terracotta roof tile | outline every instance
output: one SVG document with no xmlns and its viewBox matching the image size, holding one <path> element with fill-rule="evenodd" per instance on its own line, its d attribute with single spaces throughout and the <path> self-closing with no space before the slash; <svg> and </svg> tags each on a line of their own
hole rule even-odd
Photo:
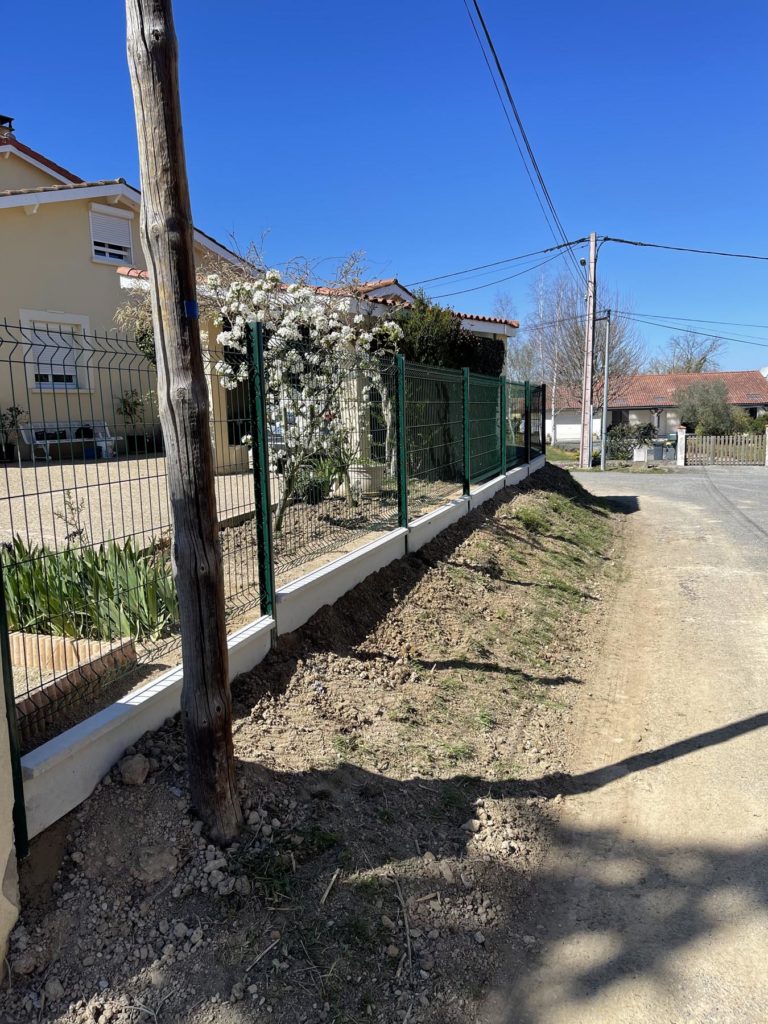
<svg viewBox="0 0 768 1024">
<path fill-rule="evenodd" d="M 12 196 L 16 195 L 39 194 L 43 193 L 73 190 L 92 187 L 99 187 L 108 185 L 127 184 L 124 178 L 102 180 L 89 182 L 83 181 L 74 182 L 69 184 L 60 184 L 23 189 L 18 189 L 0 190 L 0 197 Z"/>
<path fill-rule="evenodd" d="M 519 328 L 519 322 L 515 320 L 498 317 L 459 312 L 455 312 L 457 316 L 462 319 L 470 319 L 485 322 L 501 324 L 514 328 Z"/>
<path fill-rule="evenodd" d="M 454 314 L 462 319 L 474 320 L 491 323 L 500 324 L 514 328 L 520 327 L 517 321 L 489 316 L 457 312 Z M 388 306 L 394 308 L 407 308 L 410 304 L 406 299 L 396 296 L 366 296 L 367 302 Z M 121 276 L 146 280 L 148 276 L 148 271 L 128 266 L 121 266 L 116 268 L 116 272 Z M 336 293 L 340 290 L 318 285 L 316 289 L 318 294 L 329 295 Z M 370 281 L 365 285 L 370 286 Z"/>
<path fill-rule="evenodd" d="M 692 383 L 703 380 L 722 380 L 726 386 L 729 405 L 755 406 L 768 405 L 768 382 L 759 370 L 743 371 L 717 371 L 698 373 L 642 374 L 609 382 L 609 409 L 646 409 L 674 407 L 678 405 L 677 393 Z M 581 396 L 570 389 L 563 395 L 562 409 L 579 409 L 581 404 Z"/>
<path fill-rule="evenodd" d="M 9 145 L 47 167 L 51 170 L 75 183 L 79 183 L 83 180 L 78 176 L 74 174 L 35 150 L 21 142 L 12 135 L 8 135 L 0 139 L 0 145 Z"/>
<path fill-rule="evenodd" d="M 514 328 L 519 328 L 519 322 L 514 320 L 491 316 L 454 311 L 454 315 L 464 320 L 472 320 L 508 326 Z M 396 296 L 366 296 L 366 301 L 390 306 L 394 308 L 407 308 L 410 304 L 406 299 Z"/>
</svg>

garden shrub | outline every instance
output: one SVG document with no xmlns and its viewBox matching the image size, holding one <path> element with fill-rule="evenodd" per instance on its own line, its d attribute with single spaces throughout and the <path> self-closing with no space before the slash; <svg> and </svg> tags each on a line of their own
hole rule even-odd
<svg viewBox="0 0 768 1024">
<path fill-rule="evenodd" d="M 8 624 L 10 629 L 81 639 L 110 640 L 120 637 L 155 639 L 168 632 L 178 621 L 177 597 L 167 550 L 138 550 L 129 539 L 120 545 L 112 541 L 93 547 L 68 547 L 57 551 L 45 545 L 28 544 L 18 536 L 0 552 L 5 581 Z"/>
<path fill-rule="evenodd" d="M 656 428 L 651 424 L 634 425 L 626 424 L 617 424 L 609 429 L 607 436 L 607 453 L 609 458 L 624 461 L 632 459 L 634 449 L 651 442 L 656 434 Z"/>
</svg>

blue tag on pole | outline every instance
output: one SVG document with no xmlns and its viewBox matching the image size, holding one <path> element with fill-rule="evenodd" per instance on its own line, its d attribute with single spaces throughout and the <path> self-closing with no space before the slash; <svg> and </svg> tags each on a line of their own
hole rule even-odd
<svg viewBox="0 0 768 1024">
<path fill-rule="evenodd" d="M 199 309 L 197 301 L 185 300 L 184 305 L 185 316 L 190 319 L 197 319 L 199 316 Z"/>
</svg>

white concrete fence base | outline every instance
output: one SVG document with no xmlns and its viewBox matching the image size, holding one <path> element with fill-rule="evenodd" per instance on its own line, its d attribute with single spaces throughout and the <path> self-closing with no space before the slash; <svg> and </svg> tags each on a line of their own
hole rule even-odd
<svg viewBox="0 0 768 1024">
<path fill-rule="evenodd" d="M 84 801 L 128 748 L 145 733 L 156 729 L 179 711 L 183 669 L 180 664 L 118 701 L 22 757 L 22 768 L 29 837 L 34 837 Z M 472 495 L 461 497 L 411 523 L 407 529 L 400 528 L 277 590 L 275 618 L 262 617 L 228 637 L 230 681 L 259 664 L 272 648 L 273 636 L 293 632 L 309 620 L 321 607 L 333 603 L 373 573 L 422 546 L 505 487 L 514 486 L 545 465 L 544 455 L 476 488 Z"/>
</svg>

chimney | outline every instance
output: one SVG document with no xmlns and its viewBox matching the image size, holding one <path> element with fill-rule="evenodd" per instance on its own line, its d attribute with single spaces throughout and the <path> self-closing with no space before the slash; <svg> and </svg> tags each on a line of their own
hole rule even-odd
<svg viewBox="0 0 768 1024">
<path fill-rule="evenodd" d="M 11 137 L 11 138 L 15 137 L 13 129 L 13 118 L 8 116 L 0 115 L 0 139 Z"/>
</svg>

